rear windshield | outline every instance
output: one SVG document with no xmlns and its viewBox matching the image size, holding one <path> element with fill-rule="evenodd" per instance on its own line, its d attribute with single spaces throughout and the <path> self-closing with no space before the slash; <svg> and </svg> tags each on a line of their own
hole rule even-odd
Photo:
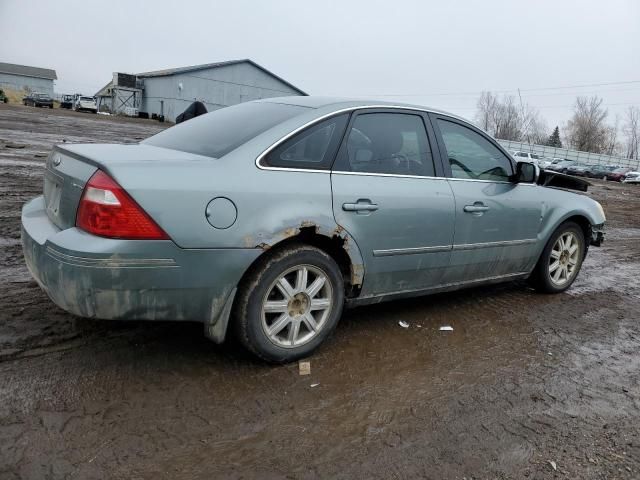
<svg viewBox="0 0 640 480">
<path fill-rule="evenodd" d="M 92 97 L 80 97 L 80 100 L 83 101 L 94 101 L 94 98 Z"/>
<path fill-rule="evenodd" d="M 306 107 L 266 102 L 249 102 L 219 109 L 207 114 L 186 121 L 157 134 L 142 142 L 147 144 L 216 158 L 220 158 L 254 137 L 276 125 L 299 114 L 308 109 Z"/>
</svg>

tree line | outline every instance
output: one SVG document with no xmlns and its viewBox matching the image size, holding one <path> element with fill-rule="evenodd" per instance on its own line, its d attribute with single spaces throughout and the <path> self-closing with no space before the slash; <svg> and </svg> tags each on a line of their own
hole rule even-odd
<svg viewBox="0 0 640 480">
<path fill-rule="evenodd" d="M 640 159 L 640 108 L 636 106 L 629 106 L 621 119 L 617 114 L 610 123 L 608 110 L 603 106 L 603 99 L 597 96 L 590 97 L 578 96 L 575 101 L 571 118 L 562 129 L 558 126 L 550 130 L 538 110 L 511 95 L 498 96 L 486 90 L 478 99 L 475 120 L 476 124 L 496 138 L 504 140 L 520 141 L 534 144 L 561 147 L 565 146 L 574 150 L 611 155 L 624 156 L 631 159 Z"/>
</svg>

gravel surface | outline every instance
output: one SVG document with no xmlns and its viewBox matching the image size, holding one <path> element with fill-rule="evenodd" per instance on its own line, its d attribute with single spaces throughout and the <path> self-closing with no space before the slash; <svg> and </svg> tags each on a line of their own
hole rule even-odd
<svg viewBox="0 0 640 480">
<path fill-rule="evenodd" d="M 539 295 L 520 282 L 348 310 L 331 340 L 309 359 L 312 374 L 301 376 L 297 364 L 276 367 L 258 363 L 232 342 L 220 347 L 204 339 L 201 324 L 92 321 L 76 318 L 55 307 L 27 273 L 20 247 L 20 208 L 25 201 L 41 193 L 44 158 L 53 144 L 65 142 L 136 142 L 167 126 L 157 123 L 0 104 L 0 479 L 318 478 L 640 479 L 640 187 L 595 181 L 589 193 L 603 204 L 608 217 L 608 234 L 603 248 L 592 248 L 574 287 L 563 295 Z M 440 331 L 441 326 L 452 326 L 454 331 Z"/>
</svg>

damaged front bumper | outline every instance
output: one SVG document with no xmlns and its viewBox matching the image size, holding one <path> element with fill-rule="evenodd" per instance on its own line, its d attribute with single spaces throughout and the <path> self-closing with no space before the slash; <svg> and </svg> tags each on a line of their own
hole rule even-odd
<svg viewBox="0 0 640 480">
<path fill-rule="evenodd" d="M 248 267 L 260 254 L 260 249 L 182 249 L 169 240 L 122 240 L 97 237 L 76 228 L 60 230 L 48 218 L 42 196 L 25 204 L 22 211 L 22 241 L 25 260 L 31 274 L 56 305 L 73 314 L 89 318 L 135 320 L 177 320 L 202 322 L 209 328 L 219 321 L 237 284 Z"/>
<path fill-rule="evenodd" d="M 605 233 L 604 230 L 605 224 L 604 223 L 597 225 L 592 225 L 591 230 L 591 234 L 590 245 L 600 247 L 604 240 Z"/>
</svg>

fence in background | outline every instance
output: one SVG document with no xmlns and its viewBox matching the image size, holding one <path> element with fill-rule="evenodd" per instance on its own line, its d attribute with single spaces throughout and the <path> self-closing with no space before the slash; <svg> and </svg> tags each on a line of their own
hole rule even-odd
<svg viewBox="0 0 640 480">
<path fill-rule="evenodd" d="M 640 160 L 608 155 L 585 152 L 563 148 L 559 148 L 540 145 L 529 144 L 525 142 L 498 140 L 499 143 L 510 152 L 519 151 L 534 153 L 549 158 L 563 158 L 580 162 L 581 163 L 599 165 L 617 165 L 623 167 L 629 167 L 636 170 L 640 169 Z"/>
</svg>

